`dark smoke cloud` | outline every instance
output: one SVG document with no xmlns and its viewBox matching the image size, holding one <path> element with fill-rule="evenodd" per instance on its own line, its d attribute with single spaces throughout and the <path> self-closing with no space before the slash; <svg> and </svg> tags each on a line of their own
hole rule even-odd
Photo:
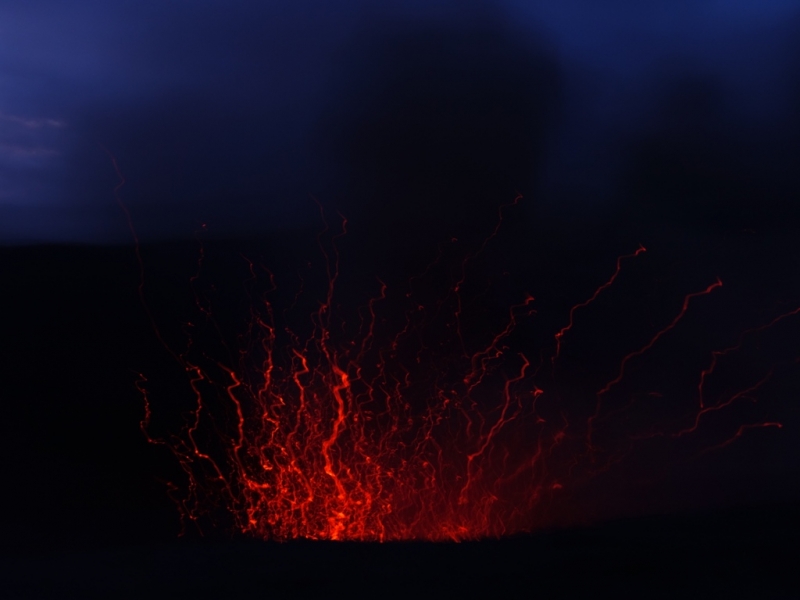
<svg viewBox="0 0 800 600">
<path fill-rule="evenodd" d="M 327 156 L 337 203 L 356 225 L 368 227 L 375 237 L 396 237 L 406 250 L 427 237 L 486 235 L 485 226 L 494 222 L 499 205 L 512 202 L 518 193 L 528 196 L 532 192 L 552 117 L 557 114 L 561 91 L 558 65 L 546 50 L 498 26 L 483 22 L 461 27 L 435 26 L 406 28 L 358 39 L 351 44 L 348 77 L 339 84 L 339 98 L 320 120 L 318 139 L 321 150 Z"/>
</svg>

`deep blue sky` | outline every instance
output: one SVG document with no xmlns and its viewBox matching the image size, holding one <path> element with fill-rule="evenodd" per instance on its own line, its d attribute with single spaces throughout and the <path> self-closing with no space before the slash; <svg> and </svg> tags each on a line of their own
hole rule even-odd
<svg viewBox="0 0 800 600">
<path fill-rule="evenodd" d="M 761 196 L 771 208 L 758 212 L 757 223 L 784 219 L 798 189 L 798 116 L 791 111 L 800 104 L 800 5 L 790 0 L 688 1 L 507 0 L 491 2 L 314 0 L 268 2 L 80 0 L 68 1 L 2 2 L 0 14 L 0 242 L 126 242 L 130 236 L 111 192 L 116 180 L 102 144 L 115 155 L 129 182 L 123 195 L 144 238 L 187 237 L 204 221 L 218 236 L 248 234 L 307 224 L 314 216 L 310 193 L 358 218 L 389 192 L 390 217 L 418 209 L 408 198 L 440 198 L 444 192 L 495 194 L 500 202 L 514 189 L 535 197 L 540 217 L 579 222 L 635 205 L 638 197 L 658 195 L 652 214 L 684 214 L 687 193 L 712 196 L 747 188 L 726 223 L 751 222 L 740 207 Z M 665 192 L 653 167 L 666 152 L 700 166 L 700 176 L 682 174 L 684 184 Z M 707 222 L 719 208 L 720 198 L 700 198 Z"/>
</svg>

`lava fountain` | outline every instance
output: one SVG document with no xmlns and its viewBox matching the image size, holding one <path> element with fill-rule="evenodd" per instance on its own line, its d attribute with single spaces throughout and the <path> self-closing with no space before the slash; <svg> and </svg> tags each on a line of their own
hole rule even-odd
<svg viewBox="0 0 800 600">
<path fill-rule="evenodd" d="M 671 438 L 692 434 L 707 413 L 725 408 L 753 391 L 768 378 L 713 404 L 703 399 L 703 388 L 718 361 L 737 347 L 711 352 L 711 361 L 699 375 L 699 402 L 684 427 L 626 434 L 624 445 L 598 439 L 598 431 L 624 413 L 626 404 L 607 404 L 634 363 L 674 329 L 696 302 L 723 286 L 719 279 L 687 295 L 670 320 L 652 334 L 646 344 L 620 357 L 617 368 L 587 401 L 577 404 L 563 400 L 557 366 L 564 343 L 574 326 L 577 315 L 613 285 L 625 265 L 646 252 L 643 246 L 619 258 L 608 280 L 569 312 L 568 321 L 553 337 L 552 349 L 533 354 L 519 348 L 520 326 L 536 318 L 536 301 L 532 295 L 522 295 L 488 336 L 468 332 L 463 291 L 471 265 L 497 236 L 506 204 L 493 231 L 477 248 L 450 265 L 440 256 L 402 290 L 393 290 L 378 279 L 376 292 L 346 317 L 336 308 L 340 271 L 337 239 L 347 232 L 344 218 L 339 232 L 318 237 L 325 268 L 324 293 L 303 323 L 292 322 L 290 307 L 275 305 L 270 295 L 278 289 L 273 274 L 248 261 L 251 279 L 267 283 L 253 299 L 248 328 L 224 361 L 194 332 L 185 351 L 168 350 L 187 374 L 193 400 L 180 427 L 163 435 L 153 433 L 153 418 L 163 409 L 145 375 L 137 382 L 147 409 L 141 428 L 150 442 L 171 449 L 185 475 L 185 482 L 169 484 L 184 520 L 199 523 L 205 519 L 253 537 L 277 540 L 297 539 L 382 541 L 395 540 L 455 541 L 506 536 L 547 525 L 546 512 L 571 487 L 610 467 L 638 439 L 656 436 Z M 419 288 L 426 279 L 443 284 L 437 297 L 420 300 Z M 728 443 L 755 427 L 781 427 L 780 422 L 743 423 Z M 207 323 L 214 324 L 211 307 L 198 297 L 198 313 Z M 799 308 L 764 326 L 770 327 Z"/>
</svg>

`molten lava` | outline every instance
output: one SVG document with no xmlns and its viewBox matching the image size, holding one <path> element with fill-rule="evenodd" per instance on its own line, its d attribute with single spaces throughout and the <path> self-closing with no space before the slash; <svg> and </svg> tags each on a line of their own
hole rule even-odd
<svg viewBox="0 0 800 600">
<path fill-rule="evenodd" d="M 527 295 L 508 309 L 503 326 L 479 343 L 464 332 L 462 290 L 468 266 L 497 234 L 497 227 L 476 252 L 464 258 L 452 283 L 434 305 L 421 305 L 411 289 L 392 301 L 385 284 L 364 305 L 355 322 L 337 314 L 338 256 L 333 235 L 329 253 L 323 252 L 327 269 L 326 291 L 307 324 L 293 327 L 285 307 L 274 307 L 267 293 L 255 301 L 250 327 L 236 351 L 238 363 L 212 358 L 193 341 L 186 352 L 170 351 L 188 375 L 194 403 L 182 430 L 161 437 L 151 433 L 151 392 L 144 376 L 139 383 L 147 411 L 141 427 L 151 442 L 168 446 L 186 475 L 186 487 L 172 484 L 182 516 L 197 522 L 207 517 L 228 523 L 240 532 L 263 539 L 368 540 L 467 540 L 526 532 L 547 524 L 545 513 L 567 488 L 618 461 L 618 448 L 608 448 L 594 438 L 598 427 L 615 414 L 605 404 L 636 361 L 679 323 L 695 301 L 723 285 L 719 280 L 685 297 L 672 320 L 656 331 L 645 345 L 621 357 L 614 376 L 578 409 L 561 401 L 555 367 L 577 311 L 588 306 L 618 278 L 623 260 L 631 260 L 645 252 L 644 246 L 618 260 L 614 274 L 585 301 L 571 308 L 568 324 L 557 332 L 550 355 L 531 356 L 515 348 L 514 336 L 521 323 L 534 315 L 534 297 Z M 736 348 L 713 352 L 710 365 L 700 374 L 699 406 L 680 430 L 655 434 L 674 438 L 696 430 L 704 414 L 728 406 L 752 388 L 710 405 L 702 398 L 702 387 L 719 359 Z M 782 426 L 776 422 L 743 424 L 722 448 L 751 429 Z M 205 317 L 211 318 L 208 307 L 198 305 Z"/>
</svg>

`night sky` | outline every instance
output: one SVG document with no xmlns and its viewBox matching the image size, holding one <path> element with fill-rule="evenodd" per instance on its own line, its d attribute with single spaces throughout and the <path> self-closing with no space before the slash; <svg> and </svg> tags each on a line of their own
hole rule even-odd
<svg viewBox="0 0 800 600">
<path fill-rule="evenodd" d="M 422 163 L 439 172 L 438 182 L 457 195 L 467 157 L 500 197 L 510 189 L 527 192 L 541 219 L 582 226 L 641 207 L 643 196 L 661 196 L 639 210 L 658 220 L 709 227 L 786 223 L 795 172 L 798 43 L 796 3 L 771 0 L 763 2 L 460 2 L 337 2 L 335 7 L 311 1 L 270 3 L 163 2 L 150 6 L 124 2 L 10 2 L 2 6 L 2 238 L 6 243 L 55 242 L 126 243 L 129 235 L 116 207 L 108 201 L 108 187 L 116 182 L 101 144 L 115 154 L 130 181 L 126 196 L 143 239 L 171 239 L 188 237 L 206 220 L 213 236 L 260 234 L 314 222 L 307 200 L 311 192 L 325 201 L 397 190 L 397 181 L 438 194 Z M 718 188 L 720 199 L 699 198 L 699 211 L 647 172 L 679 155 L 699 168 L 697 187 Z M 439 165 L 412 148 L 435 137 L 440 145 L 422 144 L 434 155 L 459 147 L 464 154 Z M 448 124 L 438 118 L 457 104 L 461 107 Z M 400 132 L 412 120 L 418 130 Z"/>
<path fill-rule="evenodd" d="M 275 305 L 313 309 L 325 292 L 323 250 L 346 218 L 347 234 L 339 238 L 341 277 L 336 309 L 351 317 L 385 285 L 400 299 L 410 280 L 433 302 L 458 279 L 458 262 L 474 254 L 503 215 L 498 235 L 470 268 L 468 345 L 493 335 L 510 307 L 533 295 L 537 314 L 509 339 L 510 349 L 548 364 L 556 333 L 569 322 L 570 308 L 586 300 L 613 274 L 617 258 L 647 247 L 643 256 L 625 260 L 619 279 L 577 317 L 564 347 L 558 388 L 569 414 L 590 410 L 580 403 L 613 378 L 624 356 L 641 348 L 678 314 L 686 296 L 723 281 L 708 297 L 693 298 L 684 320 L 630 366 L 607 410 L 625 415 L 602 434 L 625 457 L 564 489 L 541 523 L 550 533 L 475 546 L 389 550 L 371 556 L 345 545 L 353 561 L 400 561 L 372 583 L 422 578 L 445 595 L 449 580 L 431 572 L 419 555 L 466 572 L 487 559 L 486 590 L 494 580 L 533 582 L 524 557 L 550 556 L 553 574 L 588 573 L 612 587 L 630 579 L 632 590 L 660 590 L 670 568 L 651 566 L 687 551 L 713 555 L 731 543 L 726 530 L 740 529 L 747 585 L 772 577 L 775 597 L 791 597 L 785 548 L 796 542 L 800 483 L 800 313 L 741 337 L 800 307 L 800 5 L 788 0 L 429 1 L 297 0 L 290 2 L 19 0 L 0 4 L 0 405 L 4 411 L 2 520 L 3 556 L 30 556 L 3 570 L 0 579 L 22 598 L 117 589 L 126 580 L 144 595 L 166 580 L 175 590 L 228 546 L 250 566 L 220 566 L 210 587 L 225 595 L 227 577 L 254 578 L 290 597 L 307 561 L 321 592 L 331 576 L 328 545 L 253 546 L 212 527 L 204 532 L 217 546 L 203 547 L 194 529 L 170 553 L 181 526 L 165 483 L 183 476 L 167 449 L 148 444 L 139 428 L 144 406 L 135 382 L 142 373 L 154 384 L 163 427 L 180 417 L 187 379 L 161 342 L 179 353 L 200 342 L 221 362 L 230 359 L 260 288 L 249 287 L 253 266 L 276 277 Z M 708 394 L 727 399 L 769 374 L 768 382 L 708 421 L 695 435 L 641 442 L 653 430 L 677 432 L 691 422 L 700 374 L 715 351 L 740 343 L 742 350 L 722 364 Z M 704 575 L 709 590 L 730 576 L 731 555 L 723 554 Z M 216 337 L 188 333 L 207 305 L 212 310 Z M 107 567 L 74 567 L 76 546 L 93 562 L 108 551 Z M 437 256 L 448 265 L 440 281 L 427 282 L 423 274 Z M 287 565 L 256 577 L 258 560 Z M 599 565 L 591 557 L 598 546 L 614 549 Z M 144 575 L 119 574 L 132 559 Z M 689 560 L 667 564 L 687 574 Z"/>
</svg>

